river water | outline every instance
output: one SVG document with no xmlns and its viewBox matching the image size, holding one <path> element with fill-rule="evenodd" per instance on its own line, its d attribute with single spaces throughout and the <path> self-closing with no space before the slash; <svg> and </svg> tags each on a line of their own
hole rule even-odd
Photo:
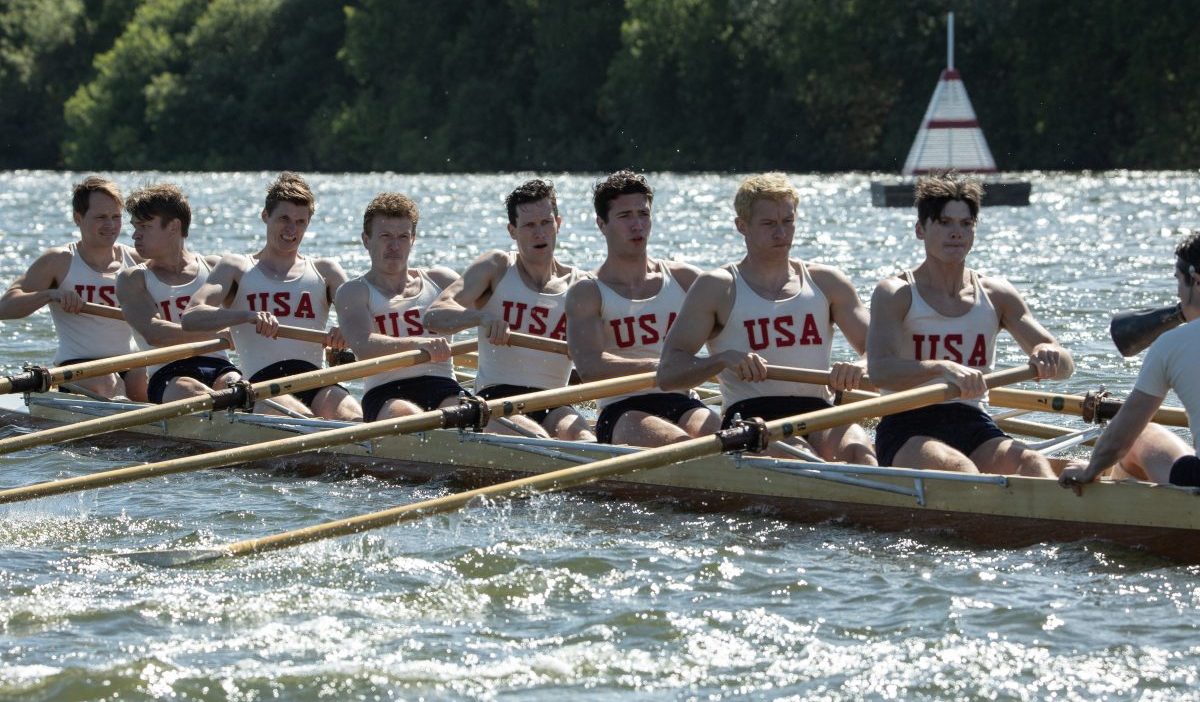
<svg viewBox="0 0 1200 702">
<path fill-rule="evenodd" d="M 402 526 L 210 566 L 168 570 L 133 564 L 121 552 L 163 545 L 219 543 L 296 528 L 455 491 L 453 482 L 409 484 L 379 480 L 284 477 L 267 471 L 227 470 L 182 475 L 0 508 L 0 699 L 316 700 L 321 699 L 657 699 L 1200 699 L 1200 571 L 1102 543 L 1046 544 L 1018 550 L 987 550 L 942 534 L 886 534 L 839 525 L 797 525 L 760 513 L 700 514 L 666 501 L 632 503 L 565 493 L 491 504 Z M 1079 371 L 1059 388 L 1079 393 L 1103 384 L 1123 395 L 1132 385 L 1138 360 L 1121 360 L 1106 337 L 1112 311 L 1173 302 L 1172 249 L 1180 235 L 1200 228 L 1200 186 L 1195 173 L 1024 174 L 1035 183 L 1032 207 L 983 210 L 973 266 L 1006 277 L 1023 290 L 1036 317 L 1075 353 Z M 414 262 L 463 268 L 481 251 L 508 246 L 502 197 L 527 175 L 370 175 L 312 175 L 319 208 L 304 244 L 310 253 L 337 257 L 353 276 L 368 264 L 357 236 L 365 203 L 380 190 L 413 194 L 423 208 Z M 803 197 L 795 253 L 844 268 L 867 300 L 876 281 L 921 260 L 911 210 L 871 208 L 868 175 L 796 176 Z M 736 175 L 653 175 L 657 192 L 651 253 L 709 267 L 741 256 L 731 208 Z M 193 206 L 192 249 L 252 252 L 261 244 L 261 199 L 273 173 L 117 174 L 124 190 L 166 178 L 183 186 Z M 0 281 L 7 286 L 43 249 L 73 237 L 68 194 L 79 173 L 0 172 Z M 94 447 L 85 443 L 0 456 L 5 487 L 169 457 L 152 446 Z M 605 251 L 590 206 L 591 175 L 559 175 L 562 259 L 593 269 Z M 51 358 L 55 337 L 45 312 L 3 323 L 0 358 L 8 369 Z M 1002 342 L 997 366 L 1020 362 L 1019 348 Z"/>
</svg>

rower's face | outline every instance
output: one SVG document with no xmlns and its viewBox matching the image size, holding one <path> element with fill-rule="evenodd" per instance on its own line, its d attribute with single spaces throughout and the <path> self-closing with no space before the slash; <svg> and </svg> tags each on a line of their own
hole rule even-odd
<svg viewBox="0 0 1200 702">
<path fill-rule="evenodd" d="M 535 259 L 551 257 L 555 248 L 557 234 L 561 225 L 561 218 L 555 214 L 549 197 L 535 202 L 522 204 L 516 207 L 516 223 L 507 225 L 510 235 L 517 245 L 518 250 L 523 257 Z"/>
<path fill-rule="evenodd" d="M 268 245 L 282 251 L 297 251 L 304 236 L 311 217 L 311 213 L 306 205 L 287 202 L 282 202 L 275 205 L 274 209 L 269 213 L 264 209 L 262 213 L 262 219 L 266 225 Z"/>
<path fill-rule="evenodd" d="M 122 222 L 122 205 L 115 199 L 104 192 L 92 192 L 89 196 L 89 202 L 87 210 L 84 214 L 74 213 L 73 218 L 80 231 L 82 237 L 85 241 L 92 242 L 106 241 L 114 244 L 120 233 Z"/>
<path fill-rule="evenodd" d="M 927 256 L 949 262 L 963 262 L 974 243 L 976 221 L 965 202 L 952 200 L 945 205 L 939 217 L 920 222 L 916 226 L 917 238 L 924 241 Z"/>
<path fill-rule="evenodd" d="M 780 254 L 786 257 L 790 252 L 795 233 L 796 203 L 790 199 L 776 201 L 761 199 L 753 203 L 749 219 L 736 218 L 735 223 L 738 231 L 744 236 L 748 252 L 764 254 Z"/>
<path fill-rule="evenodd" d="M 638 193 L 627 193 L 619 196 L 609 203 L 607 221 L 598 217 L 597 224 L 606 239 L 610 251 L 619 252 L 645 251 L 652 228 L 651 201 L 646 195 Z"/>
<path fill-rule="evenodd" d="M 376 216 L 372 218 L 369 234 L 363 236 L 363 242 L 369 253 L 373 268 L 394 268 L 406 266 L 416 235 L 415 226 L 410 217 Z"/>
<path fill-rule="evenodd" d="M 161 258 L 173 248 L 178 246 L 177 242 L 179 230 L 177 220 L 164 224 L 160 215 L 144 220 L 132 220 L 133 232 L 132 237 L 136 250 L 143 258 L 152 259 Z"/>
</svg>

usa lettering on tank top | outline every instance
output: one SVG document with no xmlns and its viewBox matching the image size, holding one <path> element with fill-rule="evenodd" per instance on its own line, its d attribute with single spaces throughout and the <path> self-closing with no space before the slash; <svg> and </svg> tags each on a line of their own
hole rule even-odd
<svg viewBox="0 0 1200 702">
<path fill-rule="evenodd" d="M 251 257 L 255 264 L 242 275 L 230 307 L 235 310 L 256 312 L 265 311 L 277 316 L 281 324 L 325 331 L 328 319 L 329 307 L 327 283 L 310 258 L 303 256 L 301 270 L 290 278 L 278 280 L 268 275 L 257 260 Z M 249 377 L 268 365 L 285 360 L 304 360 L 319 368 L 323 365 L 323 350 L 320 344 L 288 339 L 270 339 L 257 333 L 251 324 L 232 325 L 231 330 L 245 376 Z"/>
<path fill-rule="evenodd" d="M 105 358 L 129 353 L 137 349 L 131 329 L 125 322 L 86 314 L 73 314 L 63 311 L 57 303 L 48 305 L 58 335 L 58 348 L 55 355 L 54 363 L 74 358 Z M 99 273 L 85 262 L 79 252 L 78 241 L 68 245 L 71 256 L 68 272 L 59 283 L 59 289 L 75 291 L 85 302 L 111 307 L 119 307 L 116 291 L 116 280 L 118 273 L 126 268 L 137 265 L 129 248 L 118 244 L 121 267 L 110 273 Z"/>
<path fill-rule="evenodd" d="M 414 269 L 420 280 L 422 289 L 415 295 L 406 297 L 402 295 L 389 296 L 370 283 L 364 275 L 354 280 L 362 282 L 367 287 L 369 311 L 374 324 L 374 331 L 382 335 L 395 338 L 414 337 L 445 337 L 428 331 L 423 322 L 423 317 L 427 309 L 443 290 L 428 275 L 425 269 Z M 424 376 L 454 377 L 452 361 L 428 362 L 371 375 L 364 379 L 364 392 L 393 381 Z"/>
<path fill-rule="evenodd" d="M 902 323 L 902 337 L 912 360 L 945 360 L 971 367 L 986 373 L 994 369 L 995 341 L 1000 328 L 998 315 L 981 283 L 977 272 L 969 270 L 974 302 L 965 314 L 955 317 L 945 316 L 938 312 L 922 298 L 911 271 L 905 271 L 904 276 L 909 285 L 912 301 Z M 951 401 L 981 407 L 983 401 L 955 399 Z M 932 380 L 921 385 L 932 385 L 942 381 Z"/>
<path fill-rule="evenodd" d="M 656 359 L 660 357 L 667 332 L 676 319 L 685 295 L 684 290 L 674 278 L 665 262 L 654 260 L 654 264 L 662 276 L 662 285 L 655 295 L 647 299 L 633 300 L 624 297 L 598 279 L 597 285 L 601 295 L 601 316 L 605 337 L 605 350 L 629 359 Z M 601 409 L 635 394 L 631 393 L 596 401 Z M 653 392 L 663 392 L 660 388 L 655 388 Z"/>
<path fill-rule="evenodd" d="M 481 311 L 503 319 L 508 323 L 512 331 L 559 340 L 566 340 L 565 287 L 563 292 L 552 294 L 532 290 L 522 279 L 516 264 L 516 255 L 509 252 L 507 267 Z M 547 389 L 565 386 L 569 380 L 572 363 L 566 355 L 512 346 L 498 346 L 489 342 L 484 334 L 479 334 L 478 369 L 475 386 L 478 390 L 500 383 Z M 575 283 L 583 274 L 574 268 L 567 281 L 568 286 Z"/>
<path fill-rule="evenodd" d="M 829 369 L 832 351 L 832 320 L 829 301 L 812 279 L 805 265 L 799 261 L 792 261 L 791 265 L 801 278 L 801 288 L 796 294 L 784 299 L 770 300 L 759 295 L 747 282 L 736 265 L 727 266 L 734 280 L 734 301 L 725 325 L 715 337 L 706 343 L 711 356 L 727 350 L 756 353 L 773 365 L 820 369 Z M 826 386 L 770 380 L 754 383 L 741 380 L 733 372 L 726 370 L 718 374 L 725 407 L 746 399 L 767 396 L 794 396 L 832 398 Z"/>
<path fill-rule="evenodd" d="M 142 270 L 147 293 L 154 302 L 159 311 L 158 316 L 166 321 L 178 323 L 181 315 L 194 294 L 206 281 L 211 269 L 203 256 L 197 256 L 197 274 L 188 282 L 178 285 L 171 285 L 164 282 L 150 269 L 146 263 L 139 264 L 137 268 Z M 134 337 L 139 349 L 146 350 L 153 348 L 138 332 L 134 331 Z M 205 354 L 205 356 L 227 359 L 227 354 L 223 351 Z M 148 368 L 148 374 L 152 375 L 165 364 L 156 364 Z"/>
</svg>

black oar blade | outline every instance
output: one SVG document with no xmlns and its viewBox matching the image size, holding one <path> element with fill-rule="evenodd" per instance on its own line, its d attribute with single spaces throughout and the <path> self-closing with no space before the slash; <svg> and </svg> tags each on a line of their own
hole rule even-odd
<svg viewBox="0 0 1200 702">
<path fill-rule="evenodd" d="M 189 566 L 221 559 L 228 555 L 225 550 L 200 548 L 198 549 L 185 549 L 138 551 L 121 554 L 135 562 L 152 566 L 165 568 Z"/>
<path fill-rule="evenodd" d="M 1114 315 L 1110 325 L 1110 334 L 1116 347 L 1123 356 L 1133 356 L 1149 346 L 1157 337 L 1184 322 L 1181 305 L 1177 305 L 1121 312 Z"/>
</svg>

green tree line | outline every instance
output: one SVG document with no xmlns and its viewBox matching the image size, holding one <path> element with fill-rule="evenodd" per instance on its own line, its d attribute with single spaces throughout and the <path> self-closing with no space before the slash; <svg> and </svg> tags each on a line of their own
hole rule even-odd
<svg viewBox="0 0 1200 702">
<path fill-rule="evenodd" d="M 1195 168 L 1200 161 L 1200 53 L 1193 45 L 1200 18 L 1196 0 L 1161 0 L 1153 5 L 1116 0 L 357 0 L 5 0 L 0 10 L 0 168 L 390 170 L 394 171 L 597 170 L 628 166 L 642 169 L 740 171 L 771 168 L 795 171 L 899 170 L 945 60 L 945 13 L 956 11 L 956 60 L 997 161 L 1005 169 Z"/>
</svg>

